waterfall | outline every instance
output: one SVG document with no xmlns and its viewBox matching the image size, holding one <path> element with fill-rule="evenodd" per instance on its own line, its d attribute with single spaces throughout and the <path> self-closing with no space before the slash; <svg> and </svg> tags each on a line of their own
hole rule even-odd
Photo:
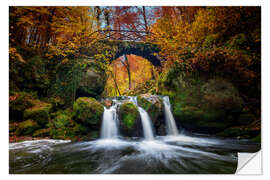
<svg viewBox="0 0 270 180">
<path fill-rule="evenodd" d="M 138 108 L 142 123 L 143 130 L 144 136 L 145 139 L 148 140 L 152 140 L 154 139 L 154 135 L 152 126 L 152 122 L 150 116 L 148 114 L 142 107 L 138 106 L 137 101 L 137 97 L 135 96 L 130 96 L 129 98 L 131 102 L 133 102 Z"/>
<path fill-rule="evenodd" d="M 164 107 L 165 117 L 167 129 L 169 135 L 177 135 L 179 134 L 178 131 L 175 121 L 175 120 L 171 111 L 171 107 L 170 103 L 169 98 L 170 97 L 166 96 L 164 98 L 163 96 L 163 101 Z"/>
<path fill-rule="evenodd" d="M 108 139 L 117 138 L 118 132 L 117 122 L 117 118 L 116 109 L 118 104 L 116 104 L 107 109 L 105 106 L 104 109 L 103 117 L 102 121 L 101 138 L 104 139 Z"/>
<path fill-rule="evenodd" d="M 139 113 L 142 121 L 143 130 L 144 134 L 144 138 L 147 140 L 153 140 L 154 138 L 154 136 L 152 126 L 151 120 L 147 112 L 142 108 L 138 106 Z"/>
</svg>

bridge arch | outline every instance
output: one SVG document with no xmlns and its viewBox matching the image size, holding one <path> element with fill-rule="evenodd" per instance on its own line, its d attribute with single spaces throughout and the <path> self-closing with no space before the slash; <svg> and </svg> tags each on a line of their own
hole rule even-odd
<svg viewBox="0 0 270 180">
<path fill-rule="evenodd" d="M 110 45 L 115 46 L 117 50 L 116 51 L 114 57 L 111 61 L 115 60 L 125 54 L 128 55 L 132 54 L 143 57 L 144 58 L 151 62 L 154 66 L 161 66 L 161 60 L 157 55 L 156 57 L 155 53 L 158 53 L 160 50 L 157 45 L 156 45 L 149 43 L 142 42 L 128 41 L 109 41 Z"/>
</svg>

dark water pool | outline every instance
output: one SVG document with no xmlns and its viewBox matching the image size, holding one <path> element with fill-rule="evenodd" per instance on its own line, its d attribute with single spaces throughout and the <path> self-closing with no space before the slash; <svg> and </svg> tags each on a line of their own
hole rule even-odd
<svg viewBox="0 0 270 180">
<path fill-rule="evenodd" d="M 85 142 L 73 142 L 57 140 L 45 140 L 27 141 L 19 143 L 10 143 L 9 148 L 9 172 L 12 174 L 102 174 L 106 173 L 111 174 L 206 174 L 228 174 L 235 173 L 237 166 L 237 152 L 255 152 L 260 149 L 260 145 L 249 141 L 211 138 L 209 137 L 179 135 L 181 136 L 173 136 L 157 137 L 155 141 L 132 140 L 109 139 Z"/>
</svg>

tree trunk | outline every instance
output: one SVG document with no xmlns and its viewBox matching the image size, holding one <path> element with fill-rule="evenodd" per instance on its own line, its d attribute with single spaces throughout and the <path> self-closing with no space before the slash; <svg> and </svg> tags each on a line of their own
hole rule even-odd
<svg viewBox="0 0 270 180">
<path fill-rule="evenodd" d="M 146 16 L 146 12 L 145 7 L 144 5 L 142 8 L 143 9 L 143 13 L 142 13 L 144 21 L 145 29 L 145 31 L 149 32 L 148 31 L 148 24 Z"/>
<path fill-rule="evenodd" d="M 125 54 L 123 55 L 125 60 L 124 62 L 122 61 L 120 61 L 125 67 L 127 71 L 128 75 L 129 83 L 129 89 L 131 89 L 131 77 L 130 64 L 129 64 L 127 56 Z"/>
<path fill-rule="evenodd" d="M 116 90 L 117 89 L 119 96 L 121 96 L 120 90 L 119 90 L 118 86 L 115 75 L 114 75 L 112 71 L 109 71 L 113 79 L 115 86 Z"/>
</svg>

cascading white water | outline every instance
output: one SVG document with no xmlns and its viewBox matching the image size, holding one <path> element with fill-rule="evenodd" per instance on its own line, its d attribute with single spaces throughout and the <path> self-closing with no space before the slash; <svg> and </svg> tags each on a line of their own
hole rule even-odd
<svg viewBox="0 0 270 180">
<path fill-rule="evenodd" d="M 135 96 L 130 96 L 129 98 L 131 102 L 133 102 L 138 108 L 142 123 L 143 130 L 144 136 L 145 139 L 148 140 L 153 140 L 154 138 L 154 134 L 153 132 L 151 119 L 147 112 L 148 111 L 146 111 L 137 104 L 137 97 Z"/>
<path fill-rule="evenodd" d="M 148 140 L 152 140 L 154 139 L 154 135 L 153 132 L 151 120 L 147 112 L 142 108 L 138 106 L 138 108 L 142 122 L 143 130 L 145 139 Z"/>
<path fill-rule="evenodd" d="M 104 107 L 104 111 L 102 123 L 101 136 L 102 139 L 110 139 L 117 138 L 118 134 L 117 118 L 117 114 L 116 110 L 117 106 L 118 105 L 122 103 L 117 101 L 118 100 L 112 100 L 115 104 L 108 109 Z M 134 103 L 138 108 L 139 113 L 141 118 L 143 128 L 144 138 L 147 140 L 153 140 L 154 138 L 153 127 L 150 116 L 148 114 L 142 107 L 138 106 L 137 101 L 137 97 L 135 96 L 132 96 L 128 97 L 130 101 Z M 171 107 L 168 95 L 162 98 L 164 99 L 163 100 L 165 117 L 168 134 L 169 135 L 177 135 L 179 134 L 173 115 L 171 111 Z"/>
<path fill-rule="evenodd" d="M 102 121 L 101 138 L 102 139 L 110 139 L 117 138 L 118 133 L 117 120 L 117 116 L 116 112 L 117 104 L 116 104 L 107 109 L 105 106 L 104 109 L 103 117 Z"/>
<path fill-rule="evenodd" d="M 169 98 L 170 97 L 166 96 L 164 97 L 163 98 L 164 109 L 165 115 L 166 124 L 169 136 L 170 135 L 178 135 L 179 133 L 176 125 L 175 120 L 171 111 L 171 107 L 170 103 Z"/>
</svg>

